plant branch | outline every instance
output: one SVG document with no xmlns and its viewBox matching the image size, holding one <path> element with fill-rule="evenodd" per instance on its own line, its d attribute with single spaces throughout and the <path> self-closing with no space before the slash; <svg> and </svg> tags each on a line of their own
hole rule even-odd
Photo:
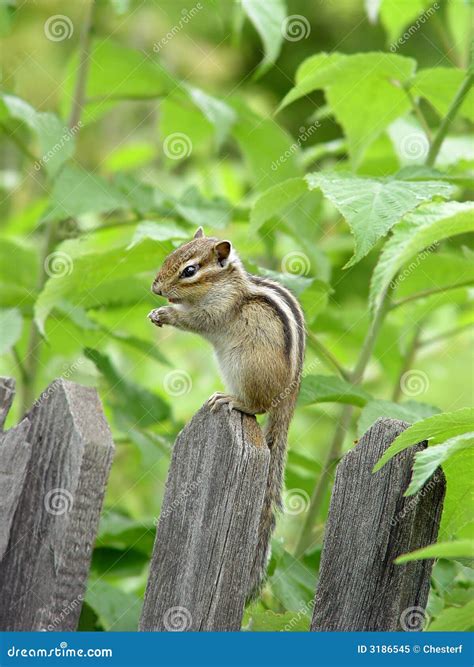
<svg viewBox="0 0 474 667">
<path fill-rule="evenodd" d="M 349 429 L 354 406 L 345 405 L 341 411 L 338 423 L 327 456 L 323 469 L 311 497 L 305 520 L 295 550 L 295 556 L 300 557 L 310 545 L 313 526 L 318 517 L 334 467 L 341 455 L 345 436 Z M 348 379 L 352 384 L 356 385 L 360 383 L 369 362 L 379 333 L 387 311 L 387 291 L 386 291 L 371 323 L 356 364 Z"/>
<path fill-rule="evenodd" d="M 335 370 L 341 377 L 347 381 L 350 381 L 350 373 L 345 369 L 341 365 L 336 358 L 326 346 L 319 340 L 314 333 L 308 331 L 307 336 L 308 342 L 315 351 L 319 358 L 325 363 L 327 367 L 334 371 Z"/>
<path fill-rule="evenodd" d="M 422 328 L 422 322 L 416 326 L 415 331 L 404 358 L 398 376 L 392 395 L 392 401 L 397 402 L 399 401 L 402 389 L 402 377 L 408 372 L 412 366 L 419 348 Z"/>
<path fill-rule="evenodd" d="M 472 285 L 472 280 L 466 280 L 466 281 L 450 285 L 428 289 L 411 295 L 397 301 L 392 302 L 390 308 L 392 310 L 418 299 L 425 298 L 429 296 L 453 290 L 458 288 Z"/>
<path fill-rule="evenodd" d="M 453 121 L 456 116 L 458 111 L 474 83 L 474 72 L 468 70 L 467 74 L 454 98 L 448 111 L 436 133 L 430 147 L 425 165 L 431 167 L 434 165 L 442 144 Z"/>
<path fill-rule="evenodd" d="M 403 90 L 404 90 L 411 105 L 412 109 L 419 121 L 431 145 L 432 137 L 432 133 L 425 116 L 423 113 L 419 104 L 415 99 L 407 85 L 403 85 Z"/>
<path fill-rule="evenodd" d="M 419 347 L 427 346 L 437 342 L 440 342 L 449 338 L 455 336 L 468 330 L 474 326 L 472 322 L 467 324 L 459 327 L 453 328 L 445 332 L 427 339 L 419 341 Z"/>
<path fill-rule="evenodd" d="M 16 346 L 13 346 L 12 350 L 12 354 L 17 365 L 21 376 L 23 385 L 26 383 L 27 379 L 27 375 L 26 370 L 24 366 Z"/>
<path fill-rule="evenodd" d="M 16 135 L 16 134 L 9 130 L 9 129 L 5 124 L 0 122 L 0 128 L 4 132 L 6 137 L 16 145 L 22 153 L 32 161 L 34 162 L 38 161 L 36 157 L 28 148 Z"/>
<path fill-rule="evenodd" d="M 69 128 L 74 128 L 79 124 L 81 117 L 84 104 L 86 89 L 87 78 L 90 60 L 89 56 L 90 48 L 90 38 L 92 26 L 94 8 L 95 0 L 91 0 L 87 9 L 86 16 L 81 31 L 79 51 L 80 51 L 80 59 L 72 105 L 69 121 Z"/>
</svg>

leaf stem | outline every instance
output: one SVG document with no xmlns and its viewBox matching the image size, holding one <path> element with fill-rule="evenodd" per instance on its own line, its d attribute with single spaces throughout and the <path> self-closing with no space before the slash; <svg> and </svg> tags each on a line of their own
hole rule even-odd
<svg viewBox="0 0 474 667">
<path fill-rule="evenodd" d="M 473 284 L 473 280 L 467 280 L 462 282 L 451 285 L 445 285 L 441 287 L 437 287 L 429 289 L 416 293 L 394 302 L 390 306 L 391 311 L 415 300 L 428 297 L 437 294 L 459 288 L 469 286 Z"/>
<path fill-rule="evenodd" d="M 422 325 L 421 323 L 416 326 L 414 334 L 404 357 L 394 389 L 392 395 L 392 401 L 397 402 L 399 401 L 402 389 L 402 379 L 406 372 L 409 371 L 412 366 L 419 348 L 422 329 Z"/>
<path fill-rule="evenodd" d="M 90 40 L 93 17 L 95 0 L 91 0 L 87 9 L 86 16 L 82 26 L 79 49 L 80 53 L 80 59 L 72 105 L 69 121 L 69 128 L 74 128 L 79 124 L 81 117 L 85 99 L 87 78 L 90 61 Z"/>
<path fill-rule="evenodd" d="M 473 323 L 468 323 L 468 324 L 458 327 L 453 328 L 445 332 L 427 339 L 419 341 L 419 347 L 423 347 L 438 342 L 442 341 L 451 337 L 455 336 L 468 330 L 473 327 Z"/>
<path fill-rule="evenodd" d="M 313 526 L 319 514 L 334 467 L 341 455 L 345 436 L 349 429 L 354 406 L 347 405 L 342 408 L 338 422 L 327 456 L 324 466 L 317 483 L 313 491 L 303 527 L 296 545 L 295 552 L 296 557 L 301 556 L 310 545 Z M 358 359 L 353 371 L 349 375 L 348 380 L 355 385 L 360 383 L 370 360 L 375 344 L 387 311 L 387 290 L 383 293 L 381 302 L 372 320 Z"/>
<path fill-rule="evenodd" d="M 413 96 L 411 91 L 407 85 L 403 85 L 403 89 L 405 92 L 412 107 L 413 111 L 418 119 L 431 145 L 432 137 L 431 129 L 429 126 L 425 116 L 421 109 L 419 104 Z"/>
<path fill-rule="evenodd" d="M 307 338 L 309 343 L 316 353 L 329 368 L 336 371 L 341 377 L 347 381 L 350 381 L 350 373 L 345 369 L 341 365 L 332 353 L 316 336 L 313 332 L 307 332 Z"/>
<path fill-rule="evenodd" d="M 468 70 L 467 74 L 463 81 L 454 98 L 448 111 L 436 133 L 430 147 L 425 165 L 431 167 L 434 165 L 442 144 L 453 121 L 456 116 L 458 111 L 474 83 L 474 72 Z"/>
</svg>

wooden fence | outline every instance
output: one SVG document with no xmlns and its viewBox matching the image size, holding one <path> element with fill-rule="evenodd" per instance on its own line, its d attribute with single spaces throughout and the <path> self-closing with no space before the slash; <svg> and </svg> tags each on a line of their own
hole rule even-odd
<svg viewBox="0 0 474 667">
<path fill-rule="evenodd" d="M 4 377 L 0 382 L 0 630 L 72 630 L 77 629 L 105 488 L 115 448 L 95 390 L 59 379 L 51 384 L 19 424 L 7 431 L 1 430 L 14 396 L 14 382 Z M 235 412 L 220 411 L 213 413 L 203 406 L 179 435 L 175 444 L 155 542 L 139 630 L 146 631 L 240 630 L 249 580 L 250 564 L 255 554 L 258 519 L 262 508 L 270 456 L 255 418 Z M 412 499 L 402 496 L 409 482 L 414 453 L 425 446 L 424 442 L 399 454 L 376 474 L 371 473 L 374 464 L 407 424 L 391 419 L 379 419 L 338 465 L 327 525 L 311 631 L 342 630 L 346 631 L 419 629 L 410 626 L 412 610 L 423 610 L 426 606 L 432 562 L 427 560 L 396 566 L 393 562 L 396 556 L 436 541 L 446 483 L 440 470 Z"/>
</svg>

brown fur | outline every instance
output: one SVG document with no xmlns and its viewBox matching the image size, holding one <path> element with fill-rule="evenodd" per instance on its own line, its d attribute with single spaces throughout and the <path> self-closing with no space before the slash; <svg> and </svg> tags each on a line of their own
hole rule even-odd
<svg viewBox="0 0 474 667">
<path fill-rule="evenodd" d="M 228 242 L 204 236 L 201 228 L 193 240 L 181 246 L 167 257 L 153 284 L 153 291 L 173 301 L 172 305 L 160 308 L 150 312 L 150 318 L 158 327 L 166 324 L 202 335 L 213 344 L 229 394 L 215 394 L 209 401 L 212 410 L 223 405 L 251 414 L 269 413 L 266 440 L 271 452 L 271 462 L 267 490 L 260 522 L 257 551 L 251 570 L 251 594 L 257 594 L 264 576 L 271 535 L 275 524 L 274 511 L 281 508 L 281 492 L 286 454 L 287 433 L 293 413 L 300 382 L 304 350 L 304 319 L 297 301 L 287 290 L 277 283 L 248 274 Z M 188 265 L 199 265 L 198 271 L 191 278 L 182 278 L 182 272 Z"/>
</svg>

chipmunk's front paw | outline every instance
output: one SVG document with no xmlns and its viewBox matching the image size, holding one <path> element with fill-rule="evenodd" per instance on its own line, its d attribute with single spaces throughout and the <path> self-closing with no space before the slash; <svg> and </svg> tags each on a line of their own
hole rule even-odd
<svg viewBox="0 0 474 667">
<path fill-rule="evenodd" d="M 208 404 L 210 408 L 211 412 L 215 412 L 218 408 L 222 406 L 226 406 L 229 412 L 233 409 L 234 405 L 235 397 L 225 394 L 221 392 L 215 392 L 208 400 Z"/>
<path fill-rule="evenodd" d="M 171 321 L 172 312 L 172 308 L 165 306 L 152 310 L 148 315 L 149 320 L 150 319 L 152 323 L 161 328 L 164 324 L 170 324 L 172 320 Z"/>
</svg>

